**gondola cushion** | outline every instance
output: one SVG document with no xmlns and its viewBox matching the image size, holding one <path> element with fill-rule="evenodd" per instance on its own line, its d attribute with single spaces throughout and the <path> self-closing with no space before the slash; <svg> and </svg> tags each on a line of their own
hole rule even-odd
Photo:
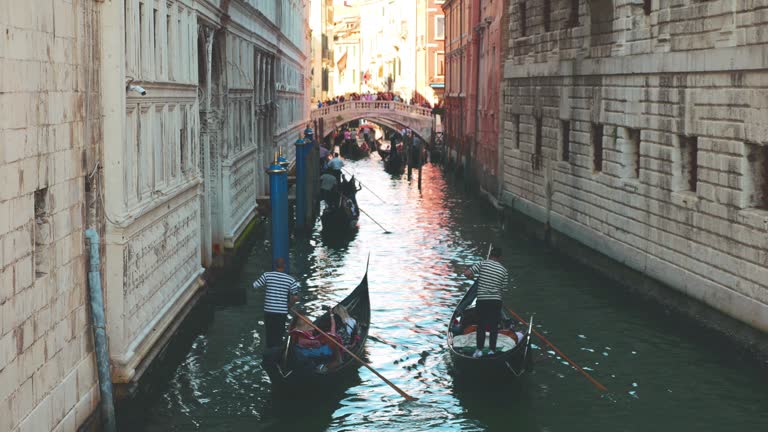
<svg viewBox="0 0 768 432">
<path fill-rule="evenodd" d="M 464 352 L 466 350 L 473 352 L 476 348 L 476 333 L 470 333 L 468 334 L 453 336 L 453 347 L 458 351 Z M 497 340 L 497 352 L 505 352 L 513 349 L 516 345 L 515 340 L 511 337 L 499 333 Z M 486 343 L 488 342 L 490 334 L 486 333 Z"/>
</svg>

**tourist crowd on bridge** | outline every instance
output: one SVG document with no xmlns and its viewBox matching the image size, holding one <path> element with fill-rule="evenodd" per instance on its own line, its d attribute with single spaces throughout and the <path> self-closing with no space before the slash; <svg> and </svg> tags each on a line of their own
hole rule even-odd
<svg viewBox="0 0 768 432">
<path fill-rule="evenodd" d="M 398 94 L 391 92 L 380 92 L 382 91 L 374 93 L 370 92 L 361 94 L 359 93 L 348 93 L 344 95 L 340 95 L 333 98 L 317 102 L 317 107 L 320 108 L 343 103 L 349 101 L 390 101 L 407 103 L 411 105 L 417 105 L 426 108 L 433 108 L 432 104 L 422 96 L 417 94 L 416 96 L 407 101 Z M 440 106 L 442 102 L 435 105 L 435 109 Z"/>
</svg>

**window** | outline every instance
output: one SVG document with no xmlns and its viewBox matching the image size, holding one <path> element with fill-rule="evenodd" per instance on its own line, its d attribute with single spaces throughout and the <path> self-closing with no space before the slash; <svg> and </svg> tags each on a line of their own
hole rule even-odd
<svg viewBox="0 0 768 432">
<path fill-rule="evenodd" d="M 624 172 L 624 177 L 631 178 L 639 178 L 640 170 L 640 144 L 641 140 L 640 138 L 641 134 L 639 129 L 625 128 L 625 147 L 624 151 L 625 155 Z"/>
<path fill-rule="evenodd" d="M 139 65 L 140 65 L 139 69 L 142 74 L 146 71 L 148 66 L 148 62 L 145 57 L 148 49 L 146 45 L 145 38 L 147 31 L 145 28 L 146 24 L 145 9 L 143 2 L 139 2 L 139 25 L 138 29 L 139 33 L 138 38 L 139 51 L 138 55 Z"/>
<path fill-rule="evenodd" d="M 591 129 L 591 134 L 593 157 L 593 172 L 602 172 L 603 156 L 603 125 L 593 123 Z"/>
<path fill-rule="evenodd" d="M 444 52 L 437 52 L 436 55 L 436 75 L 439 76 L 444 76 L 445 74 L 445 57 Z"/>
<path fill-rule="evenodd" d="M 756 144 L 746 143 L 745 146 L 747 162 L 747 168 L 744 174 L 745 186 L 745 190 L 747 201 L 747 207 L 757 208 L 761 209 L 768 210 L 768 147 Z"/>
<path fill-rule="evenodd" d="M 571 0 L 570 9 L 570 14 L 568 19 L 568 23 L 569 27 L 574 27 L 578 26 L 579 22 L 579 4 L 580 0 Z"/>
<path fill-rule="evenodd" d="M 543 20 L 543 24 L 545 32 L 550 31 L 551 19 L 551 0 L 543 0 L 543 6 L 542 10 Z"/>
<path fill-rule="evenodd" d="M 49 255 L 51 235 L 50 212 L 48 197 L 48 188 L 43 188 L 35 191 L 34 196 L 35 228 L 34 236 L 35 240 L 34 257 L 34 271 L 37 279 L 49 273 Z"/>
<path fill-rule="evenodd" d="M 681 178 L 682 182 L 679 185 L 679 189 L 683 191 L 689 191 L 696 192 L 698 179 L 697 175 L 698 165 L 698 148 L 697 137 L 680 137 L 680 158 L 681 162 L 680 166 L 681 172 Z"/>
<path fill-rule="evenodd" d="M 159 13 L 158 9 L 153 9 L 153 40 L 154 44 L 155 64 L 155 77 L 158 78 L 162 72 L 161 48 L 160 33 L 160 24 Z"/>
<path fill-rule="evenodd" d="M 514 136 L 514 143 L 515 149 L 520 149 L 520 116 L 518 115 L 514 115 L 513 118 L 513 124 L 514 128 L 513 132 Z"/>
<path fill-rule="evenodd" d="M 172 20 L 169 12 L 166 16 L 166 38 L 168 46 L 167 49 L 169 56 L 175 52 L 173 41 L 172 26 Z M 170 81 L 175 77 L 173 76 L 175 63 L 172 59 L 169 58 L 168 65 L 168 77 Z"/>
<path fill-rule="evenodd" d="M 532 156 L 532 165 L 534 170 L 538 170 L 541 166 L 542 150 L 543 145 L 542 144 L 543 139 L 542 134 L 542 121 L 541 117 L 534 117 L 535 129 L 535 142 L 534 153 Z"/>
<path fill-rule="evenodd" d="M 561 121 L 560 142 L 560 161 L 569 161 L 570 155 L 570 121 Z"/>
<path fill-rule="evenodd" d="M 526 2 L 518 2 L 519 18 L 519 25 L 521 36 L 526 36 L 526 23 L 527 17 Z"/>
<path fill-rule="evenodd" d="M 182 173 L 186 173 L 189 167 L 187 145 L 187 116 L 186 109 L 182 107 L 179 107 L 179 114 L 181 117 L 181 127 L 179 130 L 179 145 L 180 165 L 180 169 Z"/>
<path fill-rule="evenodd" d="M 437 15 L 439 16 L 435 16 L 435 39 L 441 40 L 445 38 L 445 17 L 441 15 Z"/>
<path fill-rule="evenodd" d="M 644 14 L 647 16 L 651 14 L 651 10 L 652 8 L 651 4 L 651 0 L 643 0 L 643 6 Z"/>
</svg>

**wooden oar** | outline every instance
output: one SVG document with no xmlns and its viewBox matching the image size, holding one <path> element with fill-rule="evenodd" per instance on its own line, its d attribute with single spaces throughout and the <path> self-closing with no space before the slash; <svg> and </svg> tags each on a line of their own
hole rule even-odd
<svg viewBox="0 0 768 432">
<path fill-rule="evenodd" d="M 310 320 L 296 311 L 295 309 L 291 309 L 293 314 L 302 320 L 328 339 L 330 341 L 372 372 L 376 375 L 408 401 L 414 401 L 418 399 L 410 396 L 382 375 L 367 363 L 353 353 L 342 344 L 319 328 Z"/>
<path fill-rule="evenodd" d="M 379 196 L 371 189 L 364 184 L 359 179 L 355 179 L 358 183 L 365 188 L 384 203 L 387 204 L 385 200 Z M 354 177 L 354 174 L 353 174 L 346 170 L 342 168 L 342 172 L 343 171 L 347 174 Z"/>
<path fill-rule="evenodd" d="M 369 218 L 383 230 L 385 234 L 391 234 L 392 232 L 388 230 L 378 222 L 371 216 L 361 208 L 357 206 L 358 211 L 365 215 Z M 338 205 L 341 206 L 341 199 L 344 198 L 350 199 L 343 194 L 339 192 L 339 194 L 338 192 L 340 204 Z"/>
<path fill-rule="evenodd" d="M 388 230 L 378 222 L 371 216 L 361 208 L 358 207 L 358 210 L 369 218 L 375 223 L 383 230 L 385 234 L 391 234 L 392 232 Z"/>
<path fill-rule="evenodd" d="M 582 374 L 598 389 L 603 392 L 608 392 L 607 388 L 600 383 L 592 377 L 578 365 L 561 352 L 560 350 L 534 329 L 531 331 L 540 339 L 545 343 L 551 347 L 555 352 L 563 358 L 571 365 L 575 368 Z M 517 319 L 525 325 L 529 324 L 524 320 L 516 313 L 509 307 L 505 306 L 508 312 L 509 312 Z"/>
</svg>

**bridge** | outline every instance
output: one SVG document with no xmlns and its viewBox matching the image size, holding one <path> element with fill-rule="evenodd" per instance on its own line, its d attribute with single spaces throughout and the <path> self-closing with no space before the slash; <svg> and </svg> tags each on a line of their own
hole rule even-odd
<svg viewBox="0 0 768 432">
<path fill-rule="evenodd" d="M 346 101 L 346 102 L 319 108 L 313 109 L 311 115 L 311 120 L 317 124 L 318 133 L 322 134 L 321 139 L 330 134 L 334 129 L 354 120 L 362 119 L 398 130 L 406 127 L 410 129 L 425 142 L 429 142 L 433 126 L 434 117 L 430 109 L 414 105 L 409 105 L 401 102 L 387 101 Z"/>
</svg>

